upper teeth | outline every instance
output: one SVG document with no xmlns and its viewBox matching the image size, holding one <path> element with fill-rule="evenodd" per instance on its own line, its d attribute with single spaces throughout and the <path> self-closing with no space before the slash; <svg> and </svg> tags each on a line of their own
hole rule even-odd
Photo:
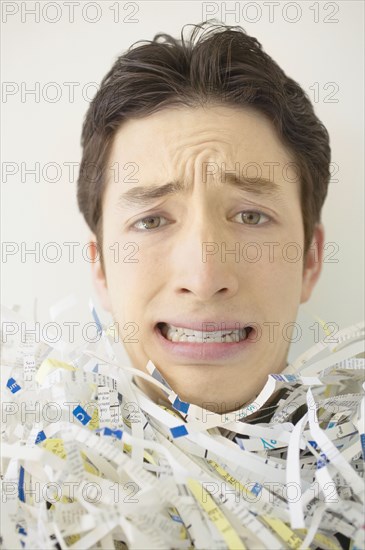
<svg viewBox="0 0 365 550">
<path fill-rule="evenodd" d="M 245 339 L 247 335 L 245 328 L 233 330 L 231 329 L 212 331 L 195 330 L 164 324 L 162 330 L 163 335 L 169 340 L 175 342 L 195 342 L 199 343 L 206 342 L 238 342 Z"/>
</svg>

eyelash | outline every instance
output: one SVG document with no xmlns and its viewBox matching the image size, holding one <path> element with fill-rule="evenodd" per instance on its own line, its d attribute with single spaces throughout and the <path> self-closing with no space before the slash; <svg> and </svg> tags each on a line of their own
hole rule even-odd
<svg viewBox="0 0 365 550">
<path fill-rule="evenodd" d="M 160 226 L 152 229 L 142 229 L 136 228 L 137 224 L 142 222 L 151 218 L 162 218 L 167 219 L 163 217 L 165 216 L 151 214 L 150 216 L 147 216 L 136 221 L 131 227 L 136 229 L 137 231 L 146 232 L 151 232 L 155 231 L 159 229 L 164 226 Z M 242 223 L 242 225 L 254 226 L 265 225 L 268 221 L 272 221 L 270 217 L 266 214 L 260 211 L 252 210 L 245 210 L 240 212 L 236 215 L 245 214 L 258 214 L 262 217 L 263 217 L 267 218 L 267 221 L 263 223 L 252 224 L 248 224 Z"/>
</svg>

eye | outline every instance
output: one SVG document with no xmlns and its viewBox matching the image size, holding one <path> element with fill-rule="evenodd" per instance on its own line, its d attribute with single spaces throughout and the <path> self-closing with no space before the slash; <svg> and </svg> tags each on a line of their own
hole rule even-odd
<svg viewBox="0 0 365 550">
<path fill-rule="evenodd" d="M 270 218 L 266 215 L 260 212 L 256 211 L 243 211 L 238 214 L 243 222 L 248 225 L 262 225 L 262 224 L 267 222 Z"/>
<path fill-rule="evenodd" d="M 156 225 L 155 223 L 154 225 L 154 221 L 164 219 L 166 219 L 161 216 L 148 216 L 137 221 L 133 226 L 142 231 L 149 231 L 160 228 L 160 224 Z M 138 224 L 142 224 L 144 228 L 137 227 Z"/>
</svg>

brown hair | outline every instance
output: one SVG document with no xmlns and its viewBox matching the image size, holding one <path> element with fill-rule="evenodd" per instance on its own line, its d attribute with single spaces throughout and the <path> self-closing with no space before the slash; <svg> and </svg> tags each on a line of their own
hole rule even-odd
<svg viewBox="0 0 365 550">
<path fill-rule="evenodd" d="M 105 186 L 108 159 L 114 135 L 124 121 L 133 118 L 140 118 L 174 105 L 196 106 L 208 102 L 220 102 L 234 106 L 251 106 L 267 116 L 276 129 L 284 145 L 292 152 L 299 171 L 301 183 L 301 203 L 304 231 L 304 253 L 308 250 L 312 240 L 314 227 L 320 220 L 321 209 L 326 197 L 330 176 L 330 149 L 328 132 L 316 115 L 309 99 L 298 83 L 288 77 L 272 58 L 265 52 L 256 38 L 249 36 L 240 26 L 228 26 L 213 20 L 194 26 L 188 40 L 183 36 L 186 25 L 182 28 L 180 41 L 164 33 L 157 34 L 152 41 L 139 40 L 117 59 L 102 81 L 99 89 L 89 107 L 83 124 L 81 144 L 84 149 L 79 173 L 77 197 L 80 210 L 91 230 L 95 233 L 101 254 L 102 246 L 102 199 Z"/>
</svg>

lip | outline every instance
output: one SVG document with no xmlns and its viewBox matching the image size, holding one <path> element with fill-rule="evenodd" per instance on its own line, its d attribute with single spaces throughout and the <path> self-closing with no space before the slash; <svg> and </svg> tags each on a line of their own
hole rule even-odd
<svg viewBox="0 0 365 550">
<path fill-rule="evenodd" d="M 207 361 L 222 360 L 237 356 L 247 350 L 254 342 L 249 337 L 244 340 L 239 342 L 219 343 L 200 343 L 178 342 L 173 342 L 165 338 L 156 324 L 154 329 L 158 342 L 167 354 L 177 357 L 201 362 L 205 360 Z M 194 330 L 201 330 L 201 324 L 194 323 L 189 323 L 189 326 L 175 325 L 184 328 L 190 328 L 195 327 Z M 233 326 L 228 328 L 236 328 L 233 323 Z"/>
</svg>

